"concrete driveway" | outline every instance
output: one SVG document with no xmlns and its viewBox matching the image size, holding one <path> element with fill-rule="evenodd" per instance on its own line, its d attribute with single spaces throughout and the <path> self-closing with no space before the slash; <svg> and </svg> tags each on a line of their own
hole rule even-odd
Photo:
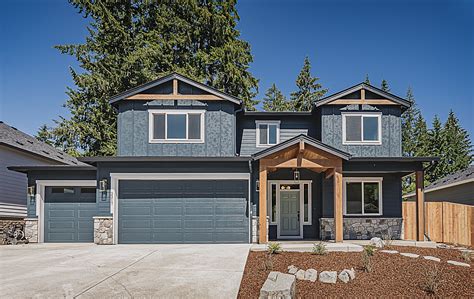
<svg viewBox="0 0 474 299">
<path fill-rule="evenodd" d="M 157 297 L 162 298 L 235 298 L 238 292 L 250 245 L 246 244 L 230 245 L 225 244 L 209 245 L 127 245 L 99 246 L 92 244 L 31 244 L 15 246 L 0 246 L 0 297 L 7 298 L 108 298 L 112 297 L 129 298 Z"/>
</svg>

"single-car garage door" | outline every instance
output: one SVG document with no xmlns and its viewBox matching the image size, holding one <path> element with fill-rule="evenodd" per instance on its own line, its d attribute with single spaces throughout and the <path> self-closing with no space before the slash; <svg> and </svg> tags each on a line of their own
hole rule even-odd
<svg viewBox="0 0 474 299">
<path fill-rule="evenodd" d="M 44 242 L 93 242 L 93 216 L 97 216 L 96 195 L 96 191 L 95 187 L 56 187 L 45 187 L 44 221 Z"/>
<path fill-rule="evenodd" d="M 119 243 L 249 243 L 248 193 L 248 181 L 243 180 L 119 180 L 119 186 L 118 229 Z"/>
</svg>

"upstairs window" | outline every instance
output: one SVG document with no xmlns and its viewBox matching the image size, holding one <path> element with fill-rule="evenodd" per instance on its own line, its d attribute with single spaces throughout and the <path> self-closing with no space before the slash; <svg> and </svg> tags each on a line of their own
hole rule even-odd
<svg viewBox="0 0 474 299">
<path fill-rule="evenodd" d="M 280 121 L 256 121 L 256 147 L 263 147 L 275 145 L 279 143 Z"/>
<path fill-rule="evenodd" d="M 149 143 L 177 143 L 181 142 L 186 143 L 202 143 L 204 140 L 204 111 L 198 110 L 190 110 L 186 111 L 180 110 L 149 110 Z"/>
<path fill-rule="evenodd" d="M 352 144 L 357 145 L 368 144 L 381 145 L 381 114 L 377 113 L 378 114 L 368 113 L 364 114 L 360 113 L 343 113 L 342 116 L 343 138 L 343 144 L 350 145 Z"/>
</svg>

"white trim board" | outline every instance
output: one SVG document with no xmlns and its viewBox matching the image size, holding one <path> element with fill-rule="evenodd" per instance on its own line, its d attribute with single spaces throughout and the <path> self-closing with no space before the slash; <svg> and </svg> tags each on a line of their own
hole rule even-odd
<svg viewBox="0 0 474 299">
<path fill-rule="evenodd" d="M 148 109 L 148 139 L 149 143 L 204 143 L 205 139 L 205 110 L 200 110 L 196 109 L 192 110 L 187 109 L 187 110 L 176 109 L 172 110 L 166 109 Z M 186 138 L 182 139 L 167 139 L 167 127 L 168 119 L 167 115 L 186 115 Z M 189 127 L 189 114 L 200 114 L 200 139 L 188 139 Z M 165 114 L 165 129 L 164 127 L 165 135 L 165 139 L 153 139 L 154 133 L 154 114 Z"/>
<path fill-rule="evenodd" d="M 45 191 L 45 187 L 56 186 L 74 186 L 74 187 L 78 186 L 97 187 L 97 183 L 96 180 L 36 180 L 36 193 L 35 197 L 36 205 L 36 214 L 38 217 L 38 243 L 44 243 L 44 207 Z"/>
<path fill-rule="evenodd" d="M 342 144 L 345 145 L 382 145 L 382 112 L 377 112 L 368 111 L 366 112 L 341 112 L 342 122 Z M 361 140 L 359 141 L 346 141 L 346 116 L 361 116 L 361 128 L 360 126 Z M 377 117 L 378 131 L 378 140 L 364 140 L 364 117 Z"/>
<path fill-rule="evenodd" d="M 249 243 L 251 243 L 251 217 L 252 219 L 251 210 L 251 183 L 250 181 L 251 177 L 249 173 L 110 173 L 111 180 L 110 191 L 110 208 L 113 215 L 113 244 L 118 244 L 118 195 L 119 181 L 122 180 L 244 180 L 248 181 L 248 203 L 247 207 L 248 211 L 248 226 L 249 230 L 248 235 L 249 239 Z"/>
<path fill-rule="evenodd" d="M 281 121 L 277 120 L 257 120 L 255 121 L 256 127 L 256 147 L 259 148 L 265 148 L 273 146 L 280 143 L 280 127 Z M 269 133 L 268 126 L 270 125 L 276 125 L 276 143 L 274 144 L 268 144 L 269 137 Z M 259 126 L 261 125 L 267 125 L 267 144 L 260 144 L 260 131 Z"/>
</svg>

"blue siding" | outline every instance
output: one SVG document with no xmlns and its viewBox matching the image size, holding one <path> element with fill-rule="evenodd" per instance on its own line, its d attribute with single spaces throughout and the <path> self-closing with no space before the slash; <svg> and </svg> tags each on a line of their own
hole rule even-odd
<svg viewBox="0 0 474 299">
<path fill-rule="evenodd" d="M 235 125 L 234 104 L 227 101 L 213 101 L 205 102 L 182 100 L 177 101 L 155 101 L 151 102 L 137 101 L 125 101 L 121 103 L 119 107 L 118 124 L 118 156 L 235 156 Z M 149 120 L 148 109 L 202 109 L 206 110 L 204 118 L 205 118 L 204 132 L 205 138 L 204 143 L 149 143 Z"/>
</svg>

